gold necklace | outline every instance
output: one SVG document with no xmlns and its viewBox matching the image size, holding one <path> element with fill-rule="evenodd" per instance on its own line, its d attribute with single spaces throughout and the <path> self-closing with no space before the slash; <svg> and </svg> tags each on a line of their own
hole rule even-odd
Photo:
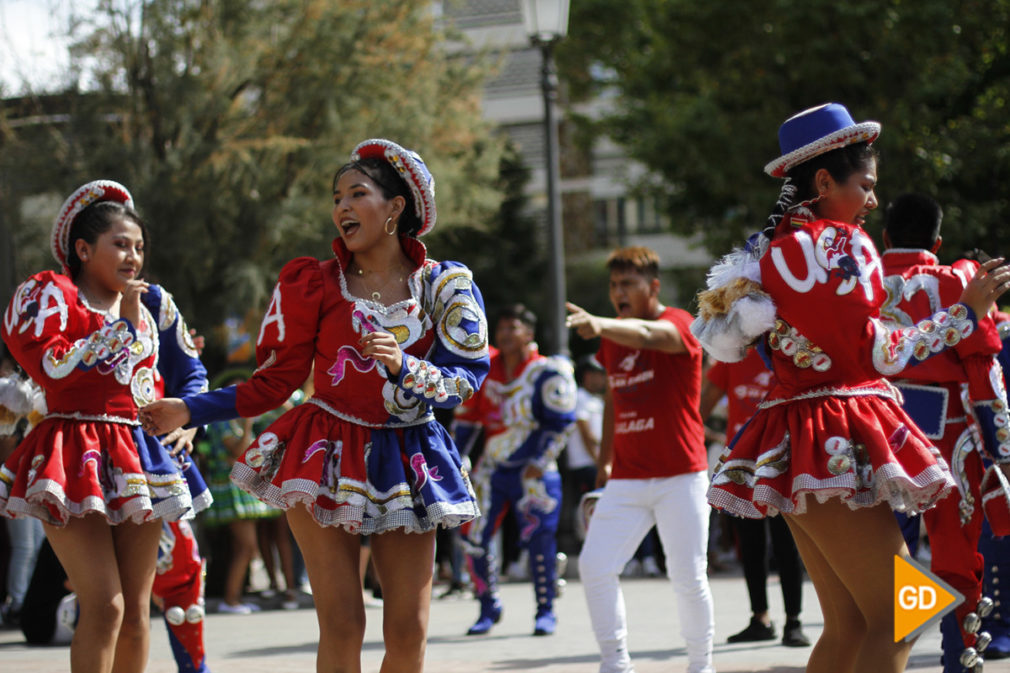
<svg viewBox="0 0 1010 673">
<path fill-rule="evenodd" d="M 365 279 L 365 272 L 359 265 L 355 271 L 355 272 L 374 302 L 381 302 L 382 295 L 380 290 L 384 290 L 391 280 L 388 277 L 385 282 L 379 286 L 378 290 L 374 289 Z M 404 283 L 405 276 L 401 274 L 396 281 L 399 283 Z M 373 274 L 376 272 L 369 272 L 369 274 Z"/>
</svg>

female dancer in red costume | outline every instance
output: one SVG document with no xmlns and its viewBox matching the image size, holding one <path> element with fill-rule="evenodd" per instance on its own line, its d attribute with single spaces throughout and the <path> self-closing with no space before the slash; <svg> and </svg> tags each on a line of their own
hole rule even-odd
<svg viewBox="0 0 1010 673">
<path fill-rule="evenodd" d="M 185 325 L 169 293 L 140 279 L 145 254 L 146 230 L 125 187 L 103 179 L 82 186 L 64 202 L 53 227 L 52 248 L 65 273 L 39 272 L 20 285 L 4 315 L 3 339 L 21 366 L 45 392 L 48 414 L 27 436 L 0 469 L 0 512 L 8 516 L 35 516 L 43 521 L 45 532 L 78 595 L 80 616 L 71 648 L 71 669 L 76 673 L 140 672 L 146 667 L 149 643 L 149 606 L 163 521 L 190 518 L 209 503 L 209 492 L 196 471 L 183 469 L 158 440 L 143 434 L 136 419 L 138 407 L 156 399 L 163 387 L 178 394 L 199 391 L 207 379 Z M 191 442 L 192 434 L 173 433 L 164 443 Z"/>
<path fill-rule="evenodd" d="M 305 558 L 320 628 L 317 671 L 359 671 L 365 616 L 358 566 L 362 535 L 370 535 L 373 561 L 383 588 L 384 673 L 422 671 L 429 610 L 436 526 L 455 527 L 478 515 L 473 491 L 455 445 L 431 412 L 433 407 L 453 408 L 471 397 L 488 372 L 487 328 L 481 298 L 468 269 L 458 263 L 430 261 L 419 239 L 435 222 L 434 184 L 421 157 L 385 139 L 360 143 L 334 178 L 332 219 L 338 230 L 333 259 L 298 258 L 288 263 L 281 273 L 257 340 L 258 369 L 249 381 L 201 395 L 162 400 L 143 409 L 142 418 L 149 432 L 165 432 L 181 425 L 260 414 L 282 405 L 313 371 L 314 395 L 273 422 L 235 463 L 231 479 L 269 504 L 284 509 Z"/>
<path fill-rule="evenodd" d="M 742 360 L 746 347 L 755 342 L 769 361 L 778 381 L 749 423 L 738 434 L 716 468 L 709 497 L 714 506 L 748 518 L 784 514 L 820 598 L 825 630 L 810 655 L 808 672 L 903 672 L 912 643 L 893 641 L 893 556 L 908 554 L 891 510 L 922 511 L 944 496 L 954 484 L 940 454 L 901 409 L 895 389 L 882 378 L 959 342 L 974 330 L 975 316 L 984 315 L 1010 284 L 1010 268 L 996 268 L 1002 259 L 983 265 L 957 303 L 913 327 L 897 330 L 880 321 L 879 310 L 886 298 L 879 256 L 862 227 L 867 214 L 876 207 L 876 158 L 870 145 L 881 129 L 875 121 L 856 124 L 843 106 L 832 103 L 802 112 L 786 121 L 778 134 L 783 155 L 765 168 L 770 175 L 787 178 L 769 228 L 709 271 L 709 290 L 699 296 L 700 316 L 691 328 L 714 356 L 721 361 Z"/>
</svg>

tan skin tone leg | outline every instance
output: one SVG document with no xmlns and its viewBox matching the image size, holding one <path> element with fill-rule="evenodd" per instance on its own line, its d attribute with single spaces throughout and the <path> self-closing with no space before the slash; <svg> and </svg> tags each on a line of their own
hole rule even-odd
<svg viewBox="0 0 1010 673">
<path fill-rule="evenodd" d="M 818 595 L 824 616 L 825 628 L 812 653 L 807 668 L 808 673 L 853 673 L 867 671 L 898 673 L 905 670 L 912 643 L 902 641 L 895 644 L 893 636 L 893 556 L 909 556 L 890 507 L 883 505 L 852 510 L 836 497 L 822 504 L 808 497 L 807 513 L 786 517 Z"/>
<path fill-rule="evenodd" d="M 851 644 L 860 641 L 865 633 L 865 620 L 851 596 L 816 545 L 799 526 L 794 524 L 793 517 L 786 516 L 787 520 L 809 576 L 813 583 L 820 603 L 824 625 L 822 636 L 815 643 L 808 662 L 811 671 L 824 670 L 828 662 L 840 673 L 853 673 L 856 650 Z"/>
<path fill-rule="evenodd" d="M 294 578 L 293 551 L 288 533 L 288 526 L 286 518 L 282 516 L 272 518 L 260 519 L 257 523 L 256 532 L 258 545 L 270 582 L 270 589 L 279 590 L 278 578 L 274 550 L 276 549 L 276 557 L 280 562 L 280 568 L 284 579 L 286 592 L 292 595 L 295 584 Z"/>
<path fill-rule="evenodd" d="M 422 673 L 429 617 L 436 535 L 434 531 L 421 534 L 408 533 L 402 530 L 395 530 L 371 537 L 372 559 L 383 585 L 389 589 L 383 592 L 383 632 L 386 651 L 380 673 Z"/>
<path fill-rule="evenodd" d="M 365 613 L 359 574 L 360 537 L 340 528 L 319 526 L 303 505 L 297 505 L 287 511 L 288 522 L 302 552 L 312 589 L 320 632 L 316 667 L 317 673 L 360 673 L 360 656 L 365 630 Z"/>
<path fill-rule="evenodd" d="M 124 597 L 125 612 L 117 643 L 113 673 L 142 673 L 147 667 L 150 642 L 150 606 L 152 587 L 156 572 L 157 556 L 162 527 L 160 519 L 144 524 L 123 523 L 112 529 L 119 566 L 119 574 Z"/>
<path fill-rule="evenodd" d="M 61 562 L 78 597 L 80 616 L 71 646 L 71 670 L 75 673 L 139 673 L 146 668 L 149 644 L 149 605 L 161 528 L 160 520 L 140 525 L 126 523 L 113 527 L 98 513 L 81 518 L 72 518 L 65 527 L 44 526 L 47 538 Z"/>
<path fill-rule="evenodd" d="M 360 537 L 338 528 L 320 527 L 303 506 L 297 506 L 287 511 L 288 521 L 303 554 L 316 605 L 320 634 L 316 673 L 359 673 L 361 648 L 364 640 L 365 616 L 359 571 L 360 553 Z M 386 653 L 380 673 L 421 673 L 423 666 L 430 603 L 435 533 L 409 534 L 402 531 L 393 531 L 371 537 L 373 563 L 387 590 L 384 594 L 383 629 Z"/>
<path fill-rule="evenodd" d="M 75 673 L 107 673 L 111 671 L 119 629 L 123 619 L 124 605 L 110 527 L 101 515 L 90 515 L 79 519 L 74 518 L 61 528 L 43 524 L 46 536 L 65 570 L 78 598 L 80 613 L 70 650 L 71 670 Z"/>
<path fill-rule="evenodd" d="M 256 521 L 256 539 L 260 556 L 263 562 L 265 571 L 269 581 L 269 589 L 275 591 L 279 589 L 277 571 L 274 551 L 274 547 L 272 542 L 273 534 L 271 527 L 273 523 L 273 519 L 260 519 Z"/>
<path fill-rule="evenodd" d="M 225 580 L 224 601 L 233 607 L 241 603 L 242 590 L 248 568 L 257 548 L 257 534 L 256 521 L 251 518 L 229 522 L 229 529 L 232 543 L 231 558 Z"/>
<path fill-rule="evenodd" d="M 283 516 L 273 519 L 273 529 L 276 535 L 275 542 L 285 583 L 286 594 L 290 598 L 295 597 L 296 583 L 294 569 L 294 552 L 287 520 Z"/>
</svg>

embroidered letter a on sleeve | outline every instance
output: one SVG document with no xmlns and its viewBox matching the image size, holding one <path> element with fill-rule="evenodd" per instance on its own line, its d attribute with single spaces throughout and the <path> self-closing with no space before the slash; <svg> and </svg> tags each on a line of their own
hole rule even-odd
<svg viewBox="0 0 1010 673">
<path fill-rule="evenodd" d="M 43 288 L 39 298 L 39 307 L 34 321 L 35 325 L 34 334 L 36 338 L 40 337 L 43 333 L 46 321 L 53 316 L 59 316 L 59 331 L 66 331 L 68 319 L 68 311 L 62 290 L 52 283 L 47 283 Z"/>
<path fill-rule="evenodd" d="M 282 308 L 280 286 L 276 285 L 273 291 L 271 300 L 266 313 L 262 322 L 260 332 L 257 341 L 257 346 L 262 344 L 267 327 L 272 324 L 276 324 L 276 328 L 278 332 L 277 343 L 283 343 L 285 339 L 285 326 Z"/>
</svg>

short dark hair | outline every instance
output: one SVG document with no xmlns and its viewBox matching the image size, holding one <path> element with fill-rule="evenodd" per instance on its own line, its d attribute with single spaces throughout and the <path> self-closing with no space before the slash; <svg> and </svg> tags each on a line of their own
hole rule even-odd
<svg viewBox="0 0 1010 673">
<path fill-rule="evenodd" d="M 793 167 L 787 174 L 798 190 L 793 203 L 798 203 L 812 199 L 817 195 L 817 189 L 813 178 L 820 168 L 825 168 L 836 182 L 844 182 L 855 172 L 869 165 L 871 161 L 877 160 L 876 150 L 866 142 L 858 142 L 836 149 L 814 157 Z"/>
<path fill-rule="evenodd" d="M 891 245 L 898 248 L 931 249 L 939 237 L 943 215 L 941 206 L 933 199 L 927 195 L 915 193 L 905 193 L 893 200 L 886 208 L 884 230 L 888 235 Z"/>
<path fill-rule="evenodd" d="M 495 315 L 495 319 L 493 325 L 496 327 L 503 320 L 518 320 L 535 332 L 537 322 L 537 318 L 535 314 L 522 303 L 516 303 L 501 308 Z"/>
<path fill-rule="evenodd" d="M 340 167 L 336 172 L 333 179 L 332 190 L 336 191 L 337 183 L 342 175 L 351 170 L 358 171 L 373 181 L 380 189 L 384 197 L 387 201 L 401 195 L 406 201 L 405 207 L 399 218 L 397 230 L 401 234 L 415 237 L 423 225 L 416 213 L 414 196 L 408 184 L 388 161 L 375 157 L 367 157 L 359 160 L 349 162 Z"/>
<path fill-rule="evenodd" d="M 591 371 L 596 371 L 601 373 L 605 373 L 605 369 L 599 364 L 594 355 L 584 355 L 577 360 L 575 367 L 575 377 L 577 382 L 581 384 L 586 374 Z"/>
<path fill-rule="evenodd" d="M 659 272 L 659 258 L 657 253 L 651 249 L 643 246 L 632 246 L 614 250 L 608 257 L 606 265 L 609 272 L 636 272 L 650 280 L 658 278 Z"/>
<path fill-rule="evenodd" d="M 67 252 L 67 265 L 71 278 L 76 278 L 81 268 L 81 261 L 78 256 L 75 245 L 77 240 L 83 240 L 90 245 L 94 244 L 100 235 L 109 230 L 116 219 L 121 218 L 132 220 L 141 230 L 145 250 L 148 244 L 148 233 L 147 226 L 135 210 L 117 201 L 99 201 L 84 208 L 74 219 L 70 226 L 69 239 L 69 248 Z"/>
</svg>

